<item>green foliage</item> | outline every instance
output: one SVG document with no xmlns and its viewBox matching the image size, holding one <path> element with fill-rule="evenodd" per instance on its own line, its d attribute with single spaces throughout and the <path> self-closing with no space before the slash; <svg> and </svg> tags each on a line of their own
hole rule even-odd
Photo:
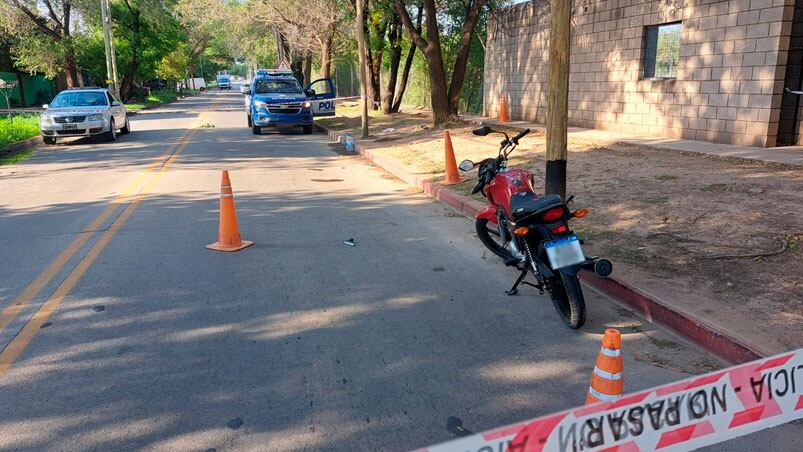
<svg viewBox="0 0 803 452">
<path fill-rule="evenodd" d="M 187 73 L 190 61 L 188 49 L 183 44 L 162 58 L 156 65 L 156 75 L 162 79 L 175 81 L 182 80 Z"/>
<path fill-rule="evenodd" d="M 4 117 L 0 117 L 0 146 L 28 139 L 37 135 L 40 133 L 38 121 L 39 121 L 39 115 L 23 115 L 19 116 L 15 116 L 11 119 Z"/>
<path fill-rule="evenodd" d="M 33 149 L 28 149 L 18 152 L 14 153 L 10 155 L 0 156 L 0 166 L 9 165 L 21 162 L 28 159 L 33 155 L 34 151 Z"/>
<path fill-rule="evenodd" d="M 64 61 L 64 55 L 66 46 L 71 44 L 69 39 L 60 42 L 56 42 L 39 31 L 31 28 L 26 30 L 20 34 L 19 39 L 14 44 L 11 50 L 11 54 L 12 58 L 15 62 L 15 66 L 32 74 L 37 73 L 43 74 L 49 78 L 54 78 L 61 73 L 62 66 Z"/>
<path fill-rule="evenodd" d="M 164 89 L 166 90 L 153 90 L 149 96 L 141 98 L 135 98 L 130 102 L 126 103 L 126 109 L 130 111 L 134 111 L 174 101 L 178 99 L 178 95 L 175 91 Z"/>
</svg>

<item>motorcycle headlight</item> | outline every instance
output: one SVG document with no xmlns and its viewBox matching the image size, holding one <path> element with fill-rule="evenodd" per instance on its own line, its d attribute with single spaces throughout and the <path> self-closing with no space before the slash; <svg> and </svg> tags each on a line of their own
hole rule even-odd
<svg viewBox="0 0 803 452">
<path fill-rule="evenodd" d="M 254 103 L 254 107 L 258 109 L 265 109 L 269 106 L 268 105 L 266 102 L 262 101 L 255 101 Z"/>
<path fill-rule="evenodd" d="M 95 114 L 87 116 L 87 121 L 102 121 L 104 118 L 102 114 Z"/>
<path fill-rule="evenodd" d="M 307 109 L 311 108 L 311 103 L 310 101 L 305 101 L 307 102 L 304 102 L 303 106 L 306 110 Z"/>
</svg>

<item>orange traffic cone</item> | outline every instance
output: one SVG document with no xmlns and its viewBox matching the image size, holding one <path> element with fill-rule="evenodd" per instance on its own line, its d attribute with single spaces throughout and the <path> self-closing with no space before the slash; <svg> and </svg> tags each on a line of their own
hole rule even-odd
<svg viewBox="0 0 803 452">
<path fill-rule="evenodd" d="M 601 401 L 606 402 L 610 402 L 623 395 L 623 365 L 621 353 L 621 335 L 619 331 L 615 329 L 607 329 L 605 333 L 592 375 L 591 382 L 586 400 L 586 404 L 591 404 Z"/>
<path fill-rule="evenodd" d="M 449 132 L 445 131 L 444 135 L 445 139 L 445 177 L 441 184 L 446 185 L 450 185 L 460 183 L 461 179 L 459 175 L 451 139 Z"/>
<path fill-rule="evenodd" d="M 499 115 L 499 121 L 500 123 L 504 123 L 508 122 L 508 115 L 507 108 L 506 95 L 503 95 L 501 101 Z"/>
<path fill-rule="evenodd" d="M 218 241 L 206 247 L 210 249 L 229 252 L 238 251 L 253 244 L 253 241 L 245 241 L 241 240 L 238 227 L 234 201 L 233 194 L 229 177 L 228 171 L 223 171 L 222 175 L 220 205 L 220 215 Z"/>
</svg>

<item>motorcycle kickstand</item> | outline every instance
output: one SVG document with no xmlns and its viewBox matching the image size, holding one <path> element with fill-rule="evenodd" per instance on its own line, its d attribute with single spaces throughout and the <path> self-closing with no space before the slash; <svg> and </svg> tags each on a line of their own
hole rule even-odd
<svg viewBox="0 0 803 452">
<path fill-rule="evenodd" d="M 508 296 L 512 296 L 517 294 L 519 292 L 517 288 L 522 282 L 523 280 L 526 276 L 528 272 L 526 269 L 521 269 L 521 273 L 510 290 L 505 291 L 505 292 Z"/>
<path fill-rule="evenodd" d="M 541 284 L 533 284 L 529 282 L 523 280 L 526 276 L 528 272 L 526 269 L 521 269 L 521 273 L 510 290 L 504 291 L 508 296 L 512 296 L 518 294 L 518 285 L 523 284 L 528 285 L 537 289 L 538 289 L 540 294 L 543 295 L 545 290 Z"/>
</svg>

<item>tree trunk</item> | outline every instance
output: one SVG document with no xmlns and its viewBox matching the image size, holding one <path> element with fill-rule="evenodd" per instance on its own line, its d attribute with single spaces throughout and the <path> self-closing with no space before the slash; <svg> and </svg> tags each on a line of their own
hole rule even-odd
<svg viewBox="0 0 803 452">
<path fill-rule="evenodd" d="M 568 109 L 568 95 L 570 52 L 571 0 L 551 0 L 551 14 L 547 108 L 546 140 L 547 142 L 546 153 L 545 194 L 558 194 L 565 200 L 566 194 L 567 127 Z"/>
<path fill-rule="evenodd" d="M 391 113 L 398 113 L 409 79 L 409 75 L 414 59 L 415 51 L 417 47 L 414 41 L 412 41 L 406 58 L 401 80 L 397 90 L 393 104 L 391 108 Z M 418 6 L 418 10 L 415 31 L 420 34 L 423 15 L 423 5 L 421 2 Z"/>
<path fill-rule="evenodd" d="M 450 114 L 454 115 L 458 115 L 460 95 L 465 76 L 469 53 L 471 45 L 471 41 L 480 12 L 487 0 L 473 0 L 467 8 L 465 21 L 461 32 L 460 41 L 453 68 L 451 81 L 449 88 L 449 102 Z"/>
<path fill-rule="evenodd" d="M 368 112 L 367 100 L 368 82 L 367 68 L 368 70 L 367 59 L 367 51 L 365 39 L 366 28 L 364 18 L 364 12 L 365 0 L 356 0 L 356 17 L 355 21 L 357 26 L 357 34 L 359 54 L 360 80 L 361 112 L 361 138 L 366 139 L 369 135 Z"/>
<path fill-rule="evenodd" d="M 304 66 L 303 75 L 304 79 L 303 86 L 308 86 L 311 82 L 312 57 L 312 53 L 308 51 L 304 60 Z"/>
<path fill-rule="evenodd" d="M 293 74 L 299 82 L 303 84 L 304 78 L 304 62 L 302 58 L 293 52 L 291 54 L 291 58 L 290 69 L 292 70 Z"/>
<path fill-rule="evenodd" d="M 438 125 L 446 123 L 453 118 L 451 112 L 446 80 L 446 76 L 439 46 L 437 49 L 427 49 L 425 55 L 428 63 L 431 94 L 431 105 L 433 113 L 433 121 L 434 125 Z"/>
<path fill-rule="evenodd" d="M 402 51 L 401 44 L 401 24 L 397 16 L 395 16 L 389 27 L 388 35 L 390 42 L 390 71 L 389 76 L 382 99 L 383 112 L 386 114 L 392 113 L 393 103 Z"/>
<path fill-rule="evenodd" d="M 321 69 L 323 78 L 331 78 L 332 54 L 333 35 L 329 34 L 323 41 L 321 45 Z"/>
<path fill-rule="evenodd" d="M 82 86 L 82 81 L 80 78 L 78 69 L 73 50 L 68 48 L 64 56 L 63 70 L 64 70 L 67 88 L 72 88 Z"/>
<path fill-rule="evenodd" d="M 376 48 L 372 45 L 370 49 L 370 72 L 371 94 L 372 108 L 377 110 L 381 101 L 381 77 L 382 59 L 384 51 L 384 41 L 388 26 L 389 21 L 385 19 L 375 23 L 372 23 L 369 29 L 370 42 L 376 42 Z"/>
</svg>

